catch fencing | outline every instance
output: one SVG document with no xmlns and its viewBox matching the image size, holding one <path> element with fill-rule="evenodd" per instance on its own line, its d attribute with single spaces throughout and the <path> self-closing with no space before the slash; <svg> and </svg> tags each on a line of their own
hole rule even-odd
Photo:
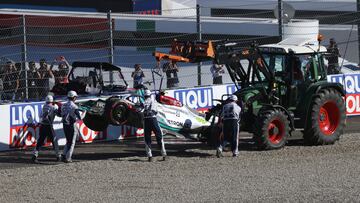
<svg viewBox="0 0 360 203">
<path fill-rule="evenodd" d="M 220 9 L 208 8 L 204 5 L 192 8 L 162 11 L 161 15 L 156 16 L 125 13 L 87 13 L 21 12 L 0 12 L 0 88 L 2 100 L 38 100 L 43 98 L 56 83 L 67 82 L 62 79 L 68 70 L 66 62 L 70 64 L 75 61 L 88 61 L 109 62 L 122 67 L 126 80 L 132 85 L 132 74 L 134 64 L 141 64 L 145 74 L 145 81 L 152 81 L 151 69 L 158 66 L 152 54 L 155 50 L 168 52 L 173 39 L 184 40 L 229 40 L 241 43 L 246 47 L 255 40 L 260 44 L 279 42 L 280 37 L 273 10 L 260 11 L 242 10 L 235 5 L 227 9 Z M 328 38 L 335 37 L 342 56 L 357 63 L 359 62 L 358 43 L 358 34 L 359 12 L 351 12 L 325 13 L 321 12 L 315 13 L 296 11 L 294 19 L 317 19 L 320 23 L 320 33 L 326 35 L 324 45 L 328 46 Z M 210 63 L 196 64 L 183 64 L 178 64 L 179 68 L 178 74 L 180 87 L 192 87 L 212 84 L 212 76 L 210 70 Z M 220 24 L 230 24 L 234 22 L 234 26 L 243 26 L 245 21 L 268 22 L 276 25 L 270 29 L 265 25 L 255 30 L 237 34 L 220 28 L 209 31 L 204 25 L 208 22 L 220 22 Z M 225 72 L 222 82 L 227 83 L 232 82 Z M 206 16 L 201 12 L 206 9 L 211 10 L 210 16 Z M 30 69 L 29 62 L 35 62 L 35 69 Z M 280 28 L 288 26 L 284 21 Z M 154 78 L 159 85 L 160 77 Z M 40 66 L 40 59 L 43 59 L 42 68 Z M 174 12 L 178 15 L 166 15 Z"/>
</svg>

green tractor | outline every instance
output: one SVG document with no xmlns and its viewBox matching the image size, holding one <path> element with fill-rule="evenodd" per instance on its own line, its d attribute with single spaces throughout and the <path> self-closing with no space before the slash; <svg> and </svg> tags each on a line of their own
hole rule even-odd
<svg viewBox="0 0 360 203">
<path fill-rule="evenodd" d="M 325 145 L 335 143 L 343 133 L 346 121 L 345 105 L 343 98 L 345 93 L 341 84 L 328 82 L 324 59 L 325 47 L 315 45 L 296 39 L 288 39 L 277 44 L 263 45 L 259 46 L 255 44 L 245 51 L 236 43 L 214 43 L 214 59 L 217 63 L 225 65 L 237 89 L 235 93 L 241 100 L 243 111 L 241 119 L 241 131 L 253 133 L 255 143 L 262 149 L 277 149 L 282 148 L 293 131 L 302 131 L 305 142 L 311 145 Z M 223 105 L 227 100 L 221 100 L 219 104 L 210 109 L 207 118 L 219 116 Z M 210 131 L 206 134 L 210 136 L 218 136 Z M 218 123 L 213 123 L 215 129 Z"/>
<path fill-rule="evenodd" d="M 203 41 L 183 42 L 174 40 L 169 54 L 155 52 L 154 55 L 158 61 L 164 59 L 182 62 L 193 63 L 212 60 L 219 64 L 225 65 L 237 89 L 235 93 L 240 100 L 242 108 L 241 125 L 241 131 L 253 133 L 256 144 L 262 149 L 275 149 L 282 148 L 293 131 L 302 131 L 304 139 L 309 145 L 323 145 L 335 143 L 343 133 L 346 117 L 344 99 L 345 93 L 341 84 L 328 82 L 326 68 L 324 64 L 326 48 L 320 45 L 320 39 L 317 45 L 311 44 L 308 40 L 301 38 L 290 38 L 279 43 L 259 46 L 254 42 L 249 49 L 243 49 L 242 44 L 225 41 Z M 216 141 L 221 133 L 219 118 L 223 105 L 228 101 L 221 99 L 219 104 L 210 109 L 206 116 L 212 123 L 212 127 L 206 129 L 203 135 L 209 143 Z"/>
</svg>

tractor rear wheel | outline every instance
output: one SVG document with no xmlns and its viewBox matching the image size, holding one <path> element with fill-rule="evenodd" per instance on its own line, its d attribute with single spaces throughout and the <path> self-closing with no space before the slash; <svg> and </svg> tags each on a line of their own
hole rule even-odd
<svg viewBox="0 0 360 203">
<path fill-rule="evenodd" d="M 311 145 L 322 145 L 333 144 L 339 139 L 343 132 L 345 125 L 345 121 L 346 117 L 344 101 L 339 92 L 333 89 L 324 89 L 319 92 L 315 97 L 311 105 L 310 110 L 309 119 L 306 127 L 304 133 L 304 138 L 305 142 Z"/>
<path fill-rule="evenodd" d="M 122 102 L 118 99 L 114 98 L 111 98 L 106 101 L 105 110 L 105 114 L 107 119 L 110 124 L 116 125 L 120 125 L 124 124 L 127 120 L 128 114 L 128 108 L 126 104 Z"/>
<path fill-rule="evenodd" d="M 288 138 L 290 130 L 289 121 L 287 115 L 283 111 L 276 109 L 270 109 L 272 110 L 267 110 L 259 114 L 257 121 L 255 125 L 254 139 L 259 148 L 268 150 L 273 149 L 278 149 L 284 147 Z"/>
</svg>

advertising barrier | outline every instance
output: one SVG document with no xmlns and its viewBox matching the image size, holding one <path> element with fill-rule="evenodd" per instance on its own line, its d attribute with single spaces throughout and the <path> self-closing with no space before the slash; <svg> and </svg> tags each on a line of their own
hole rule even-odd
<svg viewBox="0 0 360 203">
<path fill-rule="evenodd" d="M 17 148 L 23 148 L 35 146 L 38 135 L 38 129 L 39 115 L 41 115 L 41 109 L 44 102 L 37 102 L 33 103 L 26 103 L 16 104 L 0 105 L 0 113 L 2 116 L 0 123 L 0 150 L 7 150 Z M 166 95 L 176 98 L 184 104 L 199 111 L 205 111 L 216 103 L 215 99 L 220 99 L 225 94 L 232 94 L 237 90 L 234 84 L 226 84 L 224 85 L 218 85 L 185 89 L 166 90 Z M 96 132 L 88 129 L 81 120 L 78 124 L 79 135 L 78 142 L 85 143 L 89 143 L 98 140 L 112 140 L 143 136 L 143 129 L 138 129 L 128 126 L 114 126 L 110 125 L 104 132 Z M 345 75 L 332 75 L 328 76 L 328 81 L 333 82 L 338 82 L 343 84 L 346 94 L 345 98 L 348 116 L 353 116 L 360 115 L 360 74 L 347 74 Z M 55 120 L 54 128 L 59 140 L 60 145 L 65 145 L 65 138 L 62 128 L 61 119 L 57 117 Z"/>
<path fill-rule="evenodd" d="M 328 76 L 328 81 L 333 82 L 335 82 L 343 84 L 344 89 L 346 93 L 346 96 L 345 96 L 347 115 L 350 116 L 360 115 L 360 74 L 340 74 L 338 75 L 332 75 Z"/>
<path fill-rule="evenodd" d="M 14 148 L 24 148 L 36 145 L 36 139 L 39 135 L 39 120 L 41 113 L 43 102 L 38 102 L 36 103 L 30 103 L 16 104 L 6 105 L 9 109 L 9 113 L 4 115 L 8 115 L 10 119 L 7 119 L 9 128 L 8 129 L 9 134 L 8 145 L 9 149 Z M 91 142 L 95 140 L 106 140 L 107 131 L 101 132 L 96 132 L 88 129 L 82 121 L 78 121 L 77 125 L 79 132 L 78 142 L 86 143 Z M 62 129 L 61 118 L 57 117 L 54 122 L 54 129 L 56 134 L 59 138 L 59 145 L 65 145 L 65 139 L 64 134 Z"/>
</svg>

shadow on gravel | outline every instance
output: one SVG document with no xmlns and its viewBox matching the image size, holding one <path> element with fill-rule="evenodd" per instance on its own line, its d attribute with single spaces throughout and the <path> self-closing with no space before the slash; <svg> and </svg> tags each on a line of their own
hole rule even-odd
<svg viewBox="0 0 360 203">
<path fill-rule="evenodd" d="M 115 153 L 108 152 L 90 153 L 77 153 L 75 152 L 73 156 L 73 159 L 90 161 L 91 160 L 102 160 L 118 158 L 131 157 L 138 156 L 145 153 L 143 152 L 145 151 L 127 151 L 122 150 L 122 152 L 113 152 Z"/>
<path fill-rule="evenodd" d="M 73 160 L 78 161 L 107 160 L 110 159 L 116 161 L 147 162 L 145 151 L 144 142 L 140 140 L 131 140 L 127 141 L 97 142 L 89 144 L 77 144 L 74 151 Z M 39 160 L 39 164 L 32 163 L 31 158 L 33 149 L 29 148 L 24 150 L 19 150 L 0 152 L 0 169 L 10 168 L 25 167 L 43 165 L 52 165 L 63 164 L 56 162 L 54 153 L 51 147 L 45 147 L 40 153 Z M 166 148 L 169 158 L 173 157 L 194 158 L 192 157 L 207 158 L 214 158 L 216 148 L 208 146 L 206 143 L 197 142 L 181 139 L 170 139 L 166 139 Z M 256 145 L 251 138 L 241 138 L 239 144 L 239 151 L 259 151 Z M 302 139 L 297 139 L 291 138 L 287 144 L 288 147 L 297 146 L 307 146 Z M 154 157 L 160 157 L 160 151 L 157 146 L 155 139 L 152 146 L 153 148 L 153 153 Z M 228 146 L 225 150 L 229 150 Z"/>
<path fill-rule="evenodd" d="M 27 163 L 32 163 L 30 157 L 21 157 L 5 156 L 0 156 L 0 164 L 4 164 L 7 163 L 12 164 L 25 163 L 29 164 Z"/>
<path fill-rule="evenodd" d="M 306 144 L 303 139 L 294 139 L 292 140 L 288 140 L 287 144 L 285 145 L 288 146 L 304 146 L 302 147 L 310 146 Z"/>
<path fill-rule="evenodd" d="M 1 152 L 0 155 L 0 169 L 14 168 L 23 167 L 35 166 L 44 165 L 55 165 L 59 164 L 56 160 L 55 156 L 56 155 L 52 154 L 52 150 L 47 150 L 41 151 L 44 153 L 41 153 L 39 159 L 39 163 L 36 164 L 32 162 L 31 158 L 32 154 L 32 149 L 28 149 L 26 150 L 20 150 Z"/>
</svg>

